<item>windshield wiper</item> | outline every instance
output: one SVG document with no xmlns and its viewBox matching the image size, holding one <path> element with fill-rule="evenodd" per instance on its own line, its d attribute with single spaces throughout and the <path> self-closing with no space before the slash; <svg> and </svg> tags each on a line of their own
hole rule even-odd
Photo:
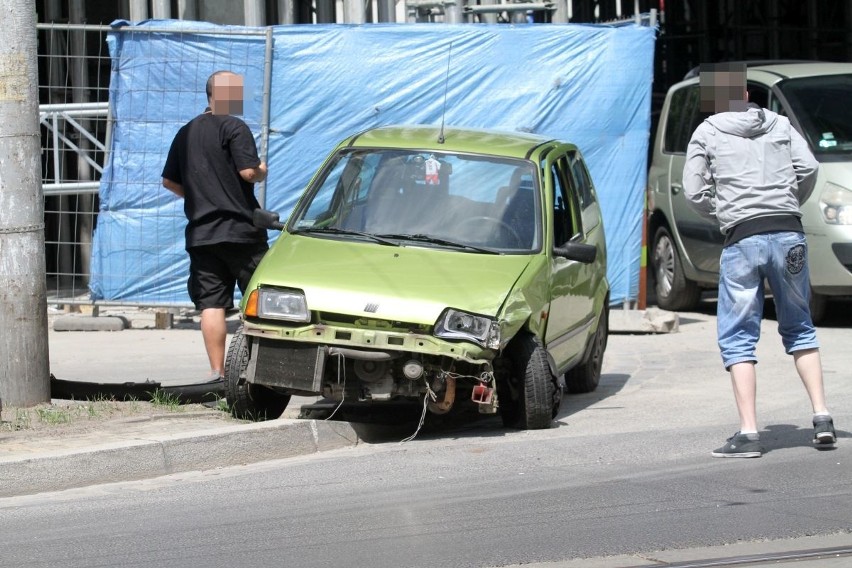
<svg viewBox="0 0 852 568">
<path fill-rule="evenodd" d="M 397 242 L 383 238 L 381 236 L 363 232 L 337 228 L 333 227 L 318 227 L 316 228 L 307 228 L 297 229 L 292 232 L 296 234 L 309 233 L 314 233 L 340 235 L 355 236 L 366 238 L 378 243 L 393 246 L 401 246 Z"/>
<path fill-rule="evenodd" d="M 460 242 L 424 234 L 407 234 L 401 233 L 399 234 L 382 234 L 376 236 L 384 238 L 406 240 L 418 242 L 430 243 L 445 246 L 476 251 L 491 254 L 501 254 L 501 252 L 494 249 L 475 246 Z"/>
</svg>

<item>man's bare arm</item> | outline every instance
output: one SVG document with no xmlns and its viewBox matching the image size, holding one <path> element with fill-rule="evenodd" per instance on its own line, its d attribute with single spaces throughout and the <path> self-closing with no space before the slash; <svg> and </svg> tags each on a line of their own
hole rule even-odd
<svg viewBox="0 0 852 568">
<path fill-rule="evenodd" d="M 243 180 L 250 183 L 258 183 L 266 179 L 268 171 L 266 163 L 262 161 L 257 167 L 240 170 L 239 173 Z"/>
<path fill-rule="evenodd" d="M 162 178 L 162 184 L 164 187 L 180 197 L 185 197 L 184 191 L 182 185 L 175 182 L 166 178 Z"/>
</svg>

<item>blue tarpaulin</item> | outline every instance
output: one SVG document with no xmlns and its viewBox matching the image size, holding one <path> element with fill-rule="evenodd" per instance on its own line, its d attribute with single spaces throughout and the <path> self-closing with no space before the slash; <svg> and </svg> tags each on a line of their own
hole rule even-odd
<svg viewBox="0 0 852 568">
<path fill-rule="evenodd" d="M 440 124 L 536 133 L 576 143 L 588 162 L 605 218 L 612 303 L 636 299 L 638 291 L 655 31 L 649 27 L 623 26 L 524 24 L 518 25 L 373 24 L 358 26 L 338 25 L 282 26 L 272 27 L 272 69 L 269 96 L 268 166 L 265 205 L 286 219 L 313 173 L 340 139 L 370 127 L 397 124 Z M 110 91 L 114 129 L 100 190 L 100 207 L 94 239 L 90 286 L 92 299 L 145 303 L 187 303 L 188 256 L 184 250 L 183 202 L 161 186 L 161 172 L 171 140 L 180 127 L 206 108 L 205 81 L 213 71 L 227 69 L 245 75 L 244 118 L 261 145 L 266 28 L 240 28 L 181 21 L 149 21 L 115 28 L 108 39 L 112 63 Z"/>
</svg>

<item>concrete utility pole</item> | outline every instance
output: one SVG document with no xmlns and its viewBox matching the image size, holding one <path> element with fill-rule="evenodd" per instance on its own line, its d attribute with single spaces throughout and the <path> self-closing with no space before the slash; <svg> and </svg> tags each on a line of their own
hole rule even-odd
<svg viewBox="0 0 852 568">
<path fill-rule="evenodd" d="M 50 393 L 45 271 L 44 208 L 41 184 L 40 157 L 40 138 L 38 118 L 36 23 L 35 3 L 30 0 L 4 0 L 0 5 L 0 100 L 0 399 L 5 406 L 23 407 L 49 401 Z"/>
</svg>

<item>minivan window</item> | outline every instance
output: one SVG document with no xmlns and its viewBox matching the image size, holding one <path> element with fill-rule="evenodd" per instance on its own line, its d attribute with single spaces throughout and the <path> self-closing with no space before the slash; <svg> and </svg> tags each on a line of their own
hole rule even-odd
<svg viewBox="0 0 852 568">
<path fill-rule="evenodd" d="M 675 91 L 672 95 L 669 108 L 669 113 L 666 123 L 664 141 L 664 151 L 671 153 L 685 153 L 691 136 L 697 127 L 709 114 L 700 112 L 699 101 L 699 89 L 697 83 Z"/>
<path fill-rule="evenodd" d="M 852 98 L 852 75 L 827 75 L 786 80 L 778 84 L 779 89 L 786 99 L 814 153 L 828 155 L 852 152 L 852 107 L 849 103 Z"/>
</svg>

